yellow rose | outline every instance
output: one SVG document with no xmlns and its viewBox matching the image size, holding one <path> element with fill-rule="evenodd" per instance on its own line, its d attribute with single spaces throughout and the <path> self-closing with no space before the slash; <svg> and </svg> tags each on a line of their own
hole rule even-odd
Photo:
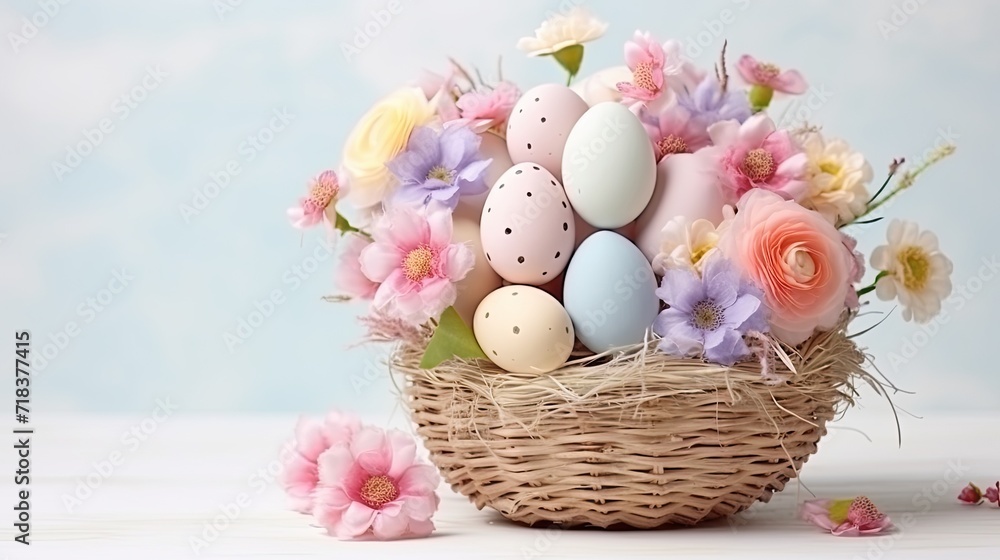
<svg viewBox="0 0 1000 560">
<path fill-rule="evenodd" d="M 347 139 L 341 166 L 348 176 L 349 192 L 347 196 L 349 202 L 359 208 L 368 208 L 381 203 L 397 182 L 386 167 L 386 163 L 403 151 L 414 128 L 428 123 L 434 116 L 433 108 L 419 87 L 409 87 L 398 90 L 381 100 L 358 122 Z"/>
</svg>

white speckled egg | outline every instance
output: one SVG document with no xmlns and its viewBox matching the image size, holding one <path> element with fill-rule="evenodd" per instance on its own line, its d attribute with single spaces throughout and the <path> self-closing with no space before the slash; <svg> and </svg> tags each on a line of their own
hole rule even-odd
<svg viewBox="0 0 1000 560">
<path fill-rule="evenodd" d="M 578 337 L 587 348 L 598 353 L 615 348 L 641 343 L 659 313 L 659 299 L 655 293 L 657 286 L 655 277 L 650 265 L 639 249 L 619 234 L 609 231 L 599 231 L 589 236 L 577 250 L 566 271 L 563 294 L 564 305 L 572 320 Z"/>
<path fill-rule="evenodd" d="M 575 230 L 572 209 L 559 182 L 545 169 L 534 163 L 521 163 L 515 165 L 501 176 L 487 198 L 480 225 L 482 245 L 490 265 L 504 279 L 515 284 L 542 285 L 554 279 L 566 266 L 573 250 Z"/>
<path fill-rule="evenodd" d="M 480 154 L 484 159 L 488 158 L 493 160 L 483 175 L 487 185 L 493 186 L 502 173 L 509 169 L 513 164 L 508 153 L 505 140 L 490 132 L 481 133 Z M 478 221 L 488 195 L 489 190 L 480 194 L 461 197 L 455 213 L 462 216 L 473 217 Z"/>
<path fill-rule="evenodd" d="M 555 84 L 544 84 L 531 89 L 522 96 L 513 109 L 507 125 L 507 146 L 512 163 L 535 162 L 548 170 L 561 182 L 562 164 L 564 147 L 571 130 L 579 119 L 588 109 L 586 102 L 570 89 L 564 86 Z"/>
<path fill-rule="evenodd" d="M 592 226 L 602 229 L 613 229 L 626 225 L 641 214 L 652 196 L 656 180 L 656 162 L 652 146 L 640 121 L 622 104 L 607 102 L 598 104 L 588 110 L 577 122 L 566 141 L 562 164 L 565 191 L 576 212 Z"/>
<path fill-rule="evenodd" d="M 453 243 L 464 243 L 472 250 L 475 257 L 475 263 L 473 268 L 464 279 L 457 283 L 457 298 L 454 304 L 455 309 L 466 324 L 471 327 L 475 311 L 481 301 L 490 293 L 502 285 L 502 280 L 488 263 L 481 245 L 480 227 L 478 218 L 472 219 L 455 214 L 453 221 Z"/>
<path fill-rule="evenodd" d="M 718 177 L 717 148 L 705 148 L 693 154 L 674 154 L 661 161 L 657 167 L 657 180 L 655 192 L 648 206 L 636 221 L 635 243 L 651 263 L 661 249 L 663 228 L 673 217 L 684 216 L 690 220 L 706 219 L 717 225 L 722 222 L 725 199 Z"/>
<path fill-rule="evenodd" d="M 481 348 L 494 363 L 505 370 L 516 373 L 546 373 L 561 367 L 568 359 L 573 349 L 575 336 L 572 321 L 563 306 L 550 295 L 537 288 L 520 285 L 513 285 L 497 289 L 485 297 L 476 310 L 473 326 L 474 333 Z"/>
</svg>

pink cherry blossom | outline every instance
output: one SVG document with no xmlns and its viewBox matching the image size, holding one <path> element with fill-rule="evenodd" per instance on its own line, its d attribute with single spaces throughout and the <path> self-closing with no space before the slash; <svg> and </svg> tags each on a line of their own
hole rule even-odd
<svg viewBox="0 0 1000 560">
<path fill-rule="evenodd" d="M 370 281 L 380 284 L 374 296 L 373 305 L 391 317 L 396 317 L 416 327 L 439 315 L 456 300 L 457 294 L 455 283 L 463 279 L 472 268 L 475 258 L 471 249 L 464 244 L 452 243 L 452 214 L 440 204 L 421 207 L 399 205 L 391 208 L 373 224 L 372 236 L 375 241 L 360 253 L 361 270 Z"/>
<path fill-rule="evenodd" d="M 626 64 L 632 73 L 632 81 L 618 83 L 617 88 L 623 95 L 626 101 L 650 102 L 656 99 L 664 92 L 665 74 L 676 74 L 681 71 L 680 45 L 676 42 L 669 42 L 665 45 L 660 44 L 647 33 L 636 31 L 632 39 L 625 44 L 625 56 Z"/>
<path fill-rule="evenodd" d="M 342 294 L 352 298 L 372 300 L 379 285 L 369 280 L 361 270 L 360 256 L 363 250 L 372 243 L 370 238 L 358 232 L 346 232 L 339 243 L 340 252 L 334 273 L 334 286 Z"/>
<path fill-rule="evenodd" d="M 331 534 L 342 539 L 364 539 L 387 540 L 429 536 L 434 529 L 432 517 L 440 503 L 436 491 L 440 479 L 434 467 L 416 459 L 416 445 L 413 438 L 398 430 L 385 431 L 377 428 L 366 427 L 359 431 L 350 443 L 342 443 L 327 450 L 319 459 L 319 484 L 316 490 L 315 519 Z"/>
<path fill-rule="evenodd" d="M 323 221 L 332 231 L 333 223 L 327 215 L 328 207 L 332 210 L 332 206 L 341 192 L 341 187 L 335 172 L 327 169 L 310 181 L 308 195 L 300 199 L 298 206 L 289 209 L 287 213 L 294 227 L 300 229 L 311 227 Z"/>
<path fill-rule="evenodd" d="M 491 129 L 503 129 L 505 124 L 521 94 L 517 86 L 509 82 L 500 82 L 495 88 L 487 92 L 470 91 L 462 95 L 457 102 L 457 106 L 460 111 L 461 118 L 452 122 L 456 124 L 468 125 L 474 132 L 481 133 Z"/>
<path fill-rule="evenodd" d="M 967 486 L 963 488 L 957 498 L 961 502 L 972 505 L 980 505 L 983 501 L 984 495 L 980 488 L 971 482 Z"/>
<path fill-rule="evenodd" d="M 857 536 L 880 533 L 891 528 L 892 524 L 888 516 L 880 512 L 870 499 L 865 496 L 861 496 L 853 499 L 841 500 L 828 500 L 824 499 L 807 501 L 802 504 L 799 514 L 801 518 L 812 523 L 836 536 Z"/>
<path fill-rule="evenodd" d="M 296 426 L 292 452 L 284 460 L 282 479 L 284 488 L 289 497 L 292 509 L 307 514 L 312 512 L 314 503 L 314 492 L 319 479 L 317 461 L 320 455 L 332 446 L 350 441 L 353 436 L 360 428 L 360 422 L 355 416 L 334 411 L 329 413 L 321 420 L 301 418 Z"/>
<path fill-rule="evenodd" d="M 720 162 L 721 179 L 728 196 L 727 202 L 735 203 L 748 191 L 757 188 L 775 192 L 785 198 L 798 201 L 809 192 L 806 177 L 808 158 L 786 130 L 777 130 L 773 121 L 763 112 L 752 116 L 742 124 L 732 120 L 715 123 L 707 129 L 714 145 L 722 148 Z"/>
<path fill-rule="evenodd" d="M 996 503 L 1000 508 L 1000 480 L 993 485 L 987 488 L 985 492 L 984 496 L 986 500 L 992 503 Z"/>
<path fill-rule="evenodd" d="M 693 153 L 699 149 L 708 145 L 710 141 L 707 131 L 704 126 L 700 126 L 683 107 L 674 104 L 658 111 L 653 110 L 647 107 L 639 107 L 638 116 L 651 141 L 658 161 L 672 154 L 681 153 Z"/>
<path fill-rule="evenodd" d="M 739 60 L 737 66 L 738 71 L 744 81 L 749 84 L 768 88 L 775 91 L 791 94 L 803 94 L 809 86 L 799 72 L 794 70 L 782 71 L 773 64 L 761 62 L 749 55 L 743 55 Z"/>
</svg>

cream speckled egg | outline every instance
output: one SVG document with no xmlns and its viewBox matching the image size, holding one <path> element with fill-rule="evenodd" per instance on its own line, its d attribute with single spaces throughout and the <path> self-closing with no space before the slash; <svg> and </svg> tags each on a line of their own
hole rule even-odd
<svg viewBox="0 0 1000 560">
<path fill-rule="evenodd" d="M 475 311 L 479 304 L 487 295 L 501 286 L 502 280 L 488 263 L 481 245 L 480 227 L 478 222 L 478 218 L 472 219 L 455 214 L 453 221 L 453 243 L 464 243 L 472 250 L 475 257 L 475 263 L 473 268 L 464 279 L 457 283 L 457 297 L 454 306 L 459 315 L 467 325 L 471 326 Z"/>
<path fill-rule="evenodd" d="M 512 285 L 495 290 L 483 299 L 476 311 L 473 326 L 474 333 L 481 348 L 494 363 L 505 370 L 516 373 L 546 373 L 561 367 L 568 359 L 574 346 L 575 336 L 572 321 L 563 306 L 550 295 L 537 288 L 521 285 Z"/>
<path fill-rule="evenodd" d="M 534 163 L 522 163 L 515 165 L 500 177 L 488 196 L 481 218 L 481 241 L 490 266 L 507 281 L 517 284 L 542 285 L 554 279 L 567 265 L 574 247 L 575 228 L 572 210 L 561 185 L 548 171 Z"/>
<path fill-rule="evenodd" d="M 563 152 L 568 137 L 575 124 L 588 109 L 587 103 L 569 88 L 558 84 L 545 84 L 533 88 L 525 93 L 516 104 L 508 121 L 507 132 L 507 144 L 510 157 L 513 163 L 534 162 L 545 168 L 561 181 Z"/>
</svg>

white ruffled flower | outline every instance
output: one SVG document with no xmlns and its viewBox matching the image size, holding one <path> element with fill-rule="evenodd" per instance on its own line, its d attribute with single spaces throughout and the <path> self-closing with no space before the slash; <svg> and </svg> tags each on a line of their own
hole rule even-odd
<svg viewBox="0 0 1000 560">
<path fill-rule="evenodd" d="M 606 31 L 608 24 L 597 19 L 587 9 L 578 6 L 563 14 L 554 14 L 537 29 L 534 37 L 525 37 L 520 39 L 517 44 L 517 48 L 526 52 L 531 56 L 539 56 L 552 54 L 571 46 L 585 43 L 601 37 Z"/>
<path fill-rule="evenodd" d="M 808 208 L 816 210 L 835 226 L 841 224 L 850 222 L 865 211 L 869 197 L 868 186 L 873 176 L 872 168 L 861 153 L 852 151 L 849 145 L 841 140 L 825 140 L 819 132 L 807 132 L 799 137 L 808 159 L 807 174 L 810 186 L 809 192 L 802 204 Z"/>
<path fill-rule="evenodd" d="M 660 252 L 653 260 L 652 265 L 654 272 L 662 276 L 667 269 L 682 268 L 687 268 L 700 273 L 707 256 L 715 251 L 722 231 L 710 221 L 705 219 L 699 219 L 692 221 L 683 216 L 678 216 L 668 222 L 662 230 L 662 243 Z"/>
<path fill-rule="evenodd" d="M 921 232 L 917 224 L 909 221 L 893 220 L 889 226 L 887 236 L 889 244 L 876 247 L 871 256 L 871 266 L 881 273 L 876 285 L 876 294 L 881 300 L 889 301 L 897 298 L 904 308 L 902 312 L 904 320 L 926 323 L 940 313 L 942 301 L 953 291 L 950 276 L 953 270 L 952 262 L 940 251 L 936 235 L 929 231 Z"/>
</svg>

